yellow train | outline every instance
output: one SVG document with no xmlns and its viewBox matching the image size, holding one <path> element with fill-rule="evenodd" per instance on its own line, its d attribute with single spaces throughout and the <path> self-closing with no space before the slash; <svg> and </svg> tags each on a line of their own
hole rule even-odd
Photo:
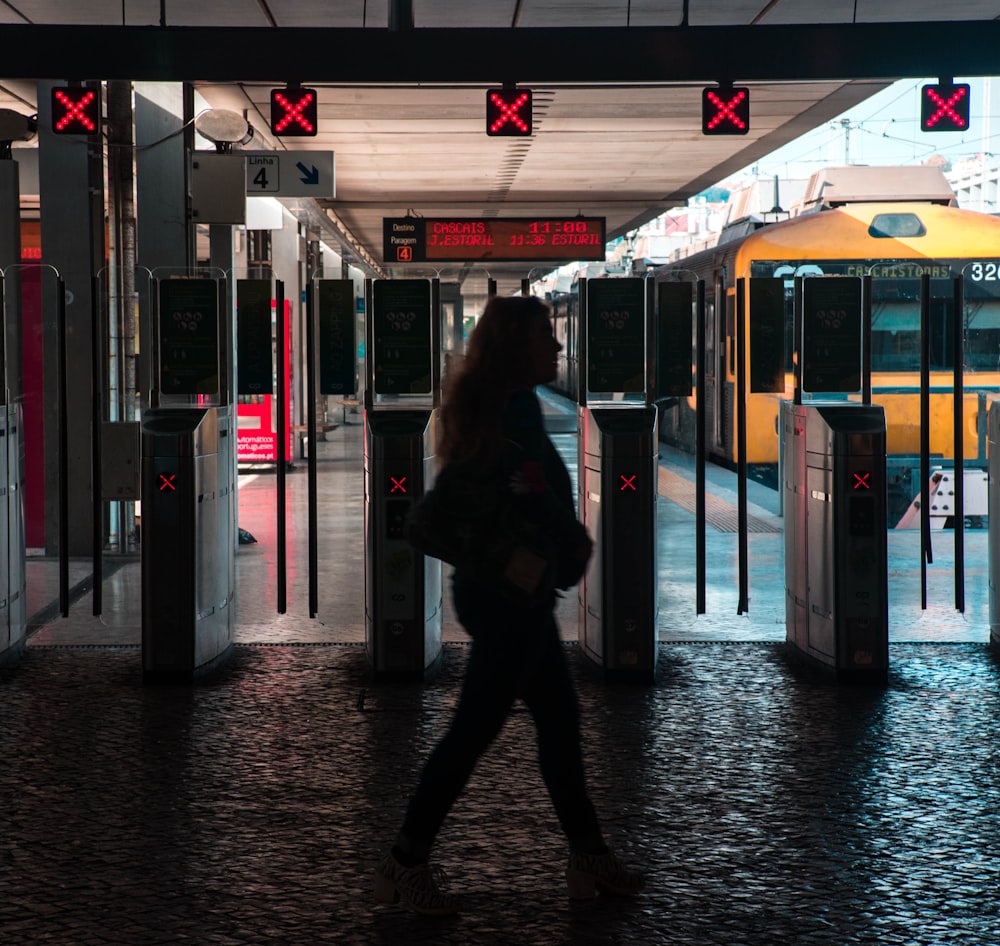
<svg viewBox="0 0 1000 946">
<path fill-rule="evenodd" d="M 944 175 L 936 168 L 831 168 L 813 178 L 805 188 L 798 215 L 772 223 L 750 217 L 724 231 L 717 246 L 651 270 L 654 280 L 704 279 L 706 288 L 706 438 L 709 457 L 728 466 L 737 461 L 737 318 L 747 325 L 748 378 L 751 359 L 748 304 L 737 310 L 737 281 L 750 278 L 782 280 L 785 305 L 785 391 L 747 394 L 747 463 L 752 476 L 776 484 L 779 401 L 793 396 L 792 350 L 795 276 L 872 275 L 872 401 L 885 407 L 890 468 L 890 515 L 900 515 L 920 487 L 915 473 L 920 446 L 920 274 L 930 275 L 930 453 L 947 461 L 953 457 L 953 276 L 963 276 L 964 450 L 967 464 L 985 463 L 987 403 L 1000 391 L 1000 218 L 958 208 Z M 694 396 L 670 404 L 660 415 L 660 439 L 693 451 L 695 429 Z M 573 357 L 572 304 L 556 304 L 556 330 L 569 336 L 568 359 Z M 568 389 L 574 368 L 567 363 Z"/>
</svg>

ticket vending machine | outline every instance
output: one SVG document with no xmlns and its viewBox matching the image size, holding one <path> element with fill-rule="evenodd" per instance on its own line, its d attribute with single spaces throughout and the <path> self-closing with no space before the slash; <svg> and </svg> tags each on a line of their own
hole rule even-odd
<svg viewBox="0 0 1000 946">
<path fill-rule="evenodd" d="M 883 408 L 867 402 L 871 375 L 863 369 L 862 327 L 867 319 L 861 280 L 850 277 L 815 277 L 802 280 L 796 291 L 796 335 L 800 340 L 795 401 L 781 403 L 782 481 L 785 534 L 786 640 L 793 654 L 843 680 L 884 681 L 888 667 L 886 423 Z M 849 400 L 847 396 L 860 393 L 862 400 Z"/>
<path fill-rule="evenodd" d="M 439 295 L 437 280 L 408 279 L 369 281 L 366 293 L 365 487 L 364 492 L 366 648 L 375 676 L 384 679 L 420 679 L 439 662 L 442 651 L 442 574 L 440 561 L 420 555 L 408 542 L 405 527 L 410 510 L 433 482 L 434 432 L 440 382 Z"/>
<path fill-rule="evenodd" d="M 217 278 L 172 278 L 160 280 L 157 289 L 158 314 L 155 403 L 141 418 L 141 539 L 142 669 L 146 681 L 188 681 L 219 666 L 230 655 L 234 630 L 236 525 L 235 444 L 232 396 L 232 319 L 223 316 L 224 285 Z"/>
<path fill-rule="evenodd" d="M 579 587 L 580 639 L 583 652 L 611 681 L 652 682 L 656 673 L 658 608 L 657 581 L 657 488 L 658 466 L 657 411 L 653 405 L 648 353 L 652 337 L 651 281 L 635 278 L 589 280 L 581 284 L 581 337 L 578 427 L 578 472 L 579 514 L 595 542 L 593 558 Z"/>
</svg>

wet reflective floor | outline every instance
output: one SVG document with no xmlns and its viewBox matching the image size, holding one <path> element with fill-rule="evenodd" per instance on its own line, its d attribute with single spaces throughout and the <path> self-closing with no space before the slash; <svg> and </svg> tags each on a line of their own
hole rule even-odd
<svg viewBox="0 0 1000 946">
<path fill-rule="evenodd" d="M 535 765 L 535 738 L 527 714 L 516 711 L 454 808 L 435 853 L 466 906 L 460 917 L 435 921 L 371 901 L 374 863 L 393 836 L 422 761 L 447 724 L 468 650 L 447 602 L 443 668 L 426 684 L 375 684 L 364 655 L 361 435 L 359 415 L 317 445 L 320 488 L 320 614 L 309 619 L 305 562 L 305 464 L 289 473 L 289 613 L 275 615 L 274 476 L 241 476 L 240 522 L 259 542 L 239 548 L 238 647 L 221 672 L 194 686 L 142 685 L 137 564 L 124 561 L 107 570 L 104 615 L 93 617 L 89 593 L 76 595 L 69 619 L 41 614 L 22 660 L 0 670 L 0 942 L 5 945 L 208 944 L 631 944 L 989 946 L 1000 939 L 1000 665 L 989 643 L 985 531 L 967 532 L 967 609 L 954 610 L 951 534 L 936 534 L 927 610 L 920 608 L 919 536 L 914 532 L 890 534 L 890 672 L 885 686 L 838 686 L 790 661 L 784 649 L 783 543 L 775 495 L 751 485 L 751 513 L 765 528 L 750 535 L 750 609 L 738 616 L 736 534 L 709 528 L 707 615 L 694 614 L 693 519 L 684 494 L 688 457 L 663 455 L 659 515 L 659 676 L 654 686 L 609 686 L 597 677 L 576 646 L 576 599 L 560 604 L 561 627 L 581 699 L 589 780 L 598 810 L 619 852 L 649 873 L 649 889 L 637 899 L 570 904 L 564 886 L 565 848 Z M 709 480 L 722 529 L 736 494 L 731 474 L 712 470 Z M 52 562 L 30 562 L 33 602 L 54 597 Z M 566 456 L 575 459 L 575 438 L 566 432 L 553 435 Z M 73 581 L 85 579 L 85 565 L 74 562 Z"/>
<path fill-rule="evenodd" d="M 581 696 L 590 786 L 608 833 L 624 857 L 648 870 L 650 888 L 637 899 L 570 904 L 564 889 L 565 848 L 535 765 L 534 735 L 527 714 L 517 711 L 483 760 L 445 825 L 436 856 L 466 905 L 460 917 L 438 921 L 372 902 L 370 891 L 375 860 L 394 834 L 421 761 L 440 734 L 454 704 L 467 647 L 450 643 L 440 675 L 426 685 L 373 685 L 360 645 L 242 645 L 214 682 L 193 687 L 142 687 L 137 647 L 31 647 L 19 668 L 0 671 L 0 792 L 5 809 L 0 848 L 0 939 L 7 944 L 412 944 L 654 944 L 982 946 L 996 942 L 1000 923 L 1000 666 L 979 644 L 893 644 L 886 687 L 839 687 L 800 671 L 775 643 L 686 643 L 660 645 L 661 677 L 655 687 L 607 687 L 585 667 L 575 646 L 566 644 Z"/>
</svg>

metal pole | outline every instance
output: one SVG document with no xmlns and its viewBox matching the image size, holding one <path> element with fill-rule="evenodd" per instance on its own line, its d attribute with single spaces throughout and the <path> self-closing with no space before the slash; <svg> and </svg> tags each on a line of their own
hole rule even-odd
<svg viewBox="0 0 1000 946">
<path fill-rule="evenodd" d="M 68 396 L 66 298 L 65 282 L 60 278 L 57 282 L 57 347 L 59 390 L 58 414 L 59 418 L 58 440 L 59 446 L 58 469 L 59 493 L 59 596 L 61 616 L 69 617 L 69 522 L 68 421 Z"/>
<path fill-rule="evenodd" d="M 921 608 L 927 609 L 927 576 L 926 565 L 933 560 L 930 541 L 929 444 L 930 403 L 929 392 L 930 322 L 930 274 L 924 271 L 921 275 L 920 290 L 920 462 L 921 498 L 920 517 L 921 539 Z"/>
<path fill-rule="evenodd" d="M 739 598 L 737 614 L 743 614 L 749 610 L 748 576 L 748 526 L 747 503 L 747 449 L 746 428 L 747 406 L 746 337 L 746 278 L 738 278 L 736 282 L 736 300 L 737 383 L 736 388 L 738 434 L 737 443 L 739 577 Z"/>
<path fill-rule="evenodd" d="M 953 316 L 952 320 L 953 382 L 954 480 L 955 513 L 954 518 L 954 550 L 955 608 L 962 613 L 965 609 L 964 513 L 964 284 L 962 275 L 956 275 L 953 282 Z"/>
<path fill-rule="evenodd" d="M 577 398 L 579 406 L 585 407 L 587 403 L 587 391 L 588 381 L 587 372 L 588 354 L 587 337 L 588 333 L 587 328 L 588 315 L 587 304 L 587 287 L 588 281 L 585 277 L 578 281 L 579 305 L 579 343 L 578 382 L 578 394 Z"/>
<path fill-rule="evenodd" d="M 701 278 L 697 283 L 696 336 L 696 403 L 695 407 L 696 421 L 696 614 L 706 613 L 706 514 L 705 491 L 706 487 L 705 464 L 706 458 L 705 409 L 706 387 L 705 371 L 706 361 L 706 312 L 705 281 Z"/>
<path fill-rule="evenodd" d="M 862 277 L 862 361 L 861 366 L 862 392 L 862 403 L 868 405 L 872 403 L 872 276 L 868 274 Z"/>
<path fill-rule="evenodd" d="M 441 283 L 439 278 L 433 278 L 430 285 L 431 295 L 431 352 L 432 358 L 431 369 L 432 391 L 432 403 L 435 408 L 440 407 L 441 399 L 441 345 L 442 325 Z"/>
<path fill-rule="evenodd" d="M 277 415 L 276 422 L 277 437 L 276 460 L 277 506 L 276 516 L 277 542 L 277 613 L 284 614 L 286 610 L 286 490 L 285 446 L 287 437 L 285 418 L 286 384 L 285 363 L 286 338 L 284 315 L 284 282 L 277 279 L 275 292 L 276 304 L 276 339 L 277 355 L 275 401 Z"/>
<path fill-rule="evenodd" d="M 309 616 L 314 619 L 318 613 L 318 529 L 317 438 L 316 370 L 315 315 L 315 282 L 311 278 L 306 285 L 306 356 L 307 412 L 307 435 L 309 447 L 307 464 L 308 482 L 308 530 Z"/>
<path fill-rule="evenodd" d="M 794 383 L 793 404 L 802 405 L 802 367 L 801 363 L 802 343 L 802 309 L 803 277 L 798 276 L 794 278 L 793 307 L 793 375 Z"/>
<path fill-rule="evenodd" d="M 657 394 L 657 373 L 659 369 L 657 361 L 657 339 L 658 335 L 656 317 L 655 279 L 647 276 L 644 281 L 645 297 L 645 373 L 646 381 L 645 400 L 646 406 L 654 406 Z"/>
<path fill-rule="evenodd" d="M 104 382 L 102 334 L 101 329 L 103 323 L 100 290 L 100 277 L 94 276 L 91 281 L 92 340 L 92 412 L 91 416 L 92 430 L 92 525 L 93 615 L 98 616 L 102 614 L 103 582 L 103 550 L 104 516 L 102 470 L 102 439 Z"/>
</svg>

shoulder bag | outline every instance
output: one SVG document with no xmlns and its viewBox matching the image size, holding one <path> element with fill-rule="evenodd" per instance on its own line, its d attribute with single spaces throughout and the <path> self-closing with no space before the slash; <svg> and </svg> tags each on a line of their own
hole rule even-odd
<svg viewBox="0 0 1000 946">
<path fill-rule="evenodd" d="M 469 574 L 499 596 L 519 606 L 534 607 L 552 599 L 557 557 L 554 542 L 543 526 L 527 517 L 511 490 L 502 463 L 492 469 L 473 461 L 452 462 L 440 471 L 433 486 L 412 509 L 407 524 L 409 542 L 421 553 L 444 561 Z"/>
</svg>

